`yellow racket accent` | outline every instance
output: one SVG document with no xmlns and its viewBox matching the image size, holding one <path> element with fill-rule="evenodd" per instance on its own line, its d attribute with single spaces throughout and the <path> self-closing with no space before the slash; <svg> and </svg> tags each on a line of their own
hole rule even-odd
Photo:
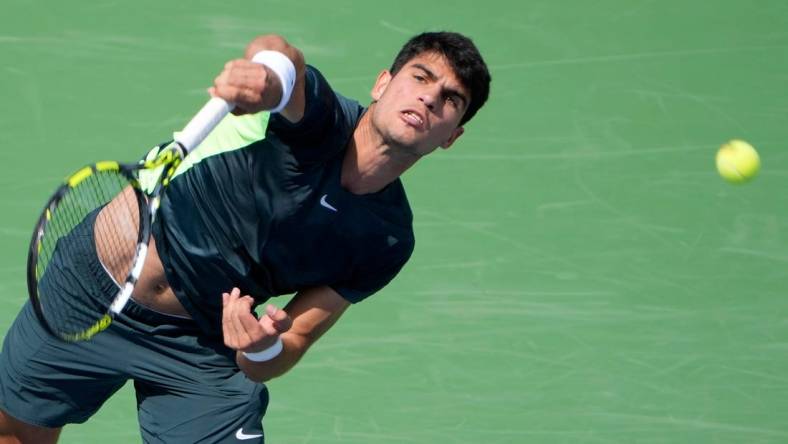
<svg viewBox="0 0 788 444">
<path fill-rule="evenodd" d="M 61 334 L 61 337 L 67 341 L 75 342 L 79 341 L 88 340 L 98 333 L 106 329 L 112 322 L 112 318 L 107 314 L 106 314 L 94 324 L 87 329 L 81 332 L 72 334 Z"/>
<path fill-rule="evenodd" d="M 41 274 L 40 276 L 41 270 L 38 266 L 35 270 L 36 278 L 38 280 L 40 280 Z M 37 254 L 40 255 L 41 253 L 42 248 L 43 244 L 39 242 L 37 246 Z M 48 209 L 46 211 L 48 221 L 50 218 L 50 213 Z"/>
<path fill-rule="evenodd" d="M 180 151 L 171 146 L 161 151 L 155 158 L 151 160 L 147 160 L 143 162 L 143 168 L 149 169 L 156 168 L 163 165 L 169 164 L 181 159 L 181 155 Z"/>
<path fill-rule="evenodd" d="M 82 181 L 86 178 L 93 174 L 93 166 L 88 166 L 81 169 L 68 178 L 67 182 L 70 187 L 75 187 Z"/>
<path fill-rule="evenodd" d="M 116 171 L 120 169 L 118 162 L 112 161 L 104 161 L 96 163 L 95 167 L 97 171 Z"/>
</svg>

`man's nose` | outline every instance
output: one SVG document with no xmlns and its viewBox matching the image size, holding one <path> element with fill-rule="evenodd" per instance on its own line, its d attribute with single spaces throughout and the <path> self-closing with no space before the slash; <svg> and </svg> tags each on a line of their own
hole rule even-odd
<svg viewBox="0 0 788 444">
<path fill-rule="evenodd" d="M 429 110 L 433 110 L 435 105 L 435 94 L 429 91 L 425 91 L 420 94 L 419 99 Z"/>
</svg>

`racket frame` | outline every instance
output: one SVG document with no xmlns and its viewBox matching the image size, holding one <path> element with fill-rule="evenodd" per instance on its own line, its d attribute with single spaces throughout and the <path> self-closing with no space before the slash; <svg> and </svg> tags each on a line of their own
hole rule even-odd
<svg viewBox="0 0 788 444">
<path fill-rule="evenodd" d="M 212 97 L 188 123 L 182 132 L 176 134 L 172 143 L 163 147 L 153 160 L 146 160 L 134 166 L 111 161 L 100 162 L 85 167 L 68 177 L 65 182 L 57 189 L 44 208 L 34 231 L 28 256 L 27 275 L 29 295 L 37 316 L 48 331 L 56 337 L 68 342 L 88 340 L 107 328 L 128 303 L 147 256 L 151 230 L 164 191 L 169 184 L 182 160 L 205 139 L 208 135 L 236 105 L 217 97 Z M 37 266 L 41 242 L 47 225 L 58 204 L 68 191 L 95 172 L 115 168 L 127 177 L 135 192 L 140 208 L 140 225 L 137 248 L 131 269 L 105 314 L 87 329 L 73 333 L 56 332 L 47 322 L 38 291 Z M 163 167 L 152 190 L 148 193 L 144 192 L 135 175 L 136 172 L 145 169 L 153 170 Z"/>
<path fill-rule="evenodd" d="M 142 189 L 135 175 L 136 171 L 142 168 L 138 165 L 126 165 L 111 161 L 103 161 L 82 168 L 67 178 L 64 182 L 53 194 L 48 201 L 37 222 L 29 248 L 27 264 L 27 282 L 29 297 L 35 312 L 45 329 L 52 335 L 69 342 L 86 340 L 108 327 L 115 315 L 119 313 L 128 301 L 138 278 L 147 253 L 147 245 L 150 238 L 152 221 L 150 199 Z M 69 191 L 94 174 L 115 170 L 127 180 L 133 191 L 138 205 L 139 227 L 136 245 L 135 261 L 130 272 L 114 297 L 107 313 L 86 329 L 72 333 L 57 332 L 51 326 L 45 314 L 38 291 L 38 265 L 43 238 L 56 208 Z"/>
</svg>

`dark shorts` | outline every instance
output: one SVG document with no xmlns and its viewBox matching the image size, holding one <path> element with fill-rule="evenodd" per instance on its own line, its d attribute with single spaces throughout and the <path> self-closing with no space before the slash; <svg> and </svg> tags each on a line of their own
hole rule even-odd
<svg viewBox="0 0 788 444">
<path fill-rule="evenodd" d="M 84 422 L 96 412 L 106 400 L 129 380 L 133 380 L 137 398 L 139 423 L 143 440 L 151 443 L 238 442 L 236 436 L 260 436 L 243 442 L 263 442 L 262 419 L 268 403 L 268 393 L 264 385 L 250 381 L 237 367 L 233 351 L 225 348 L 220 338 L 205 338 L 192 320 L 158 313 L 132 301 L 107 329 L 85 342 L 67 343 L 53 337 L 41 325 L 30 303 L 25 304 L 5 337 L 0 358 L 0 409 L 23 422 L 46 427 L 60 427 L 66 424 Z M 90 291 L 117 292 L 116 284 L 102 270 L 94 248 L 86 248 L 69 262 L 78 269 L 73 272 L 92 277 Z M 75 229 L 75 235 L 92 233 L 92 217 Z M 83 278 L 80 291 L 85 291 Z"/>
</svg>

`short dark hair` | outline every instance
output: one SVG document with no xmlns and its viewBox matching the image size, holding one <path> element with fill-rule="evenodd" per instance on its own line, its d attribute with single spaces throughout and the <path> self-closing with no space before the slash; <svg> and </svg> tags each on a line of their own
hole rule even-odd
<svg viewBox="0 0 788 444">
<path fill-rule="evenodd" d="M 471 96 L 468 106 L 460 123 L 462 125 L 469 121 L 484 104 L 488 98 L 491 78 L 487 66 L 477 48 L 471 39 L 461 34 L 453 32 L 425 32 L 410 39 L 402 48 L 396 57 L 390 69 L 391 74 L 395 75 L 408 61 L 425 52 L 436 52 L 446 57 L 458 78 L 465 88 L 469 90 Z"/>
</svg>

